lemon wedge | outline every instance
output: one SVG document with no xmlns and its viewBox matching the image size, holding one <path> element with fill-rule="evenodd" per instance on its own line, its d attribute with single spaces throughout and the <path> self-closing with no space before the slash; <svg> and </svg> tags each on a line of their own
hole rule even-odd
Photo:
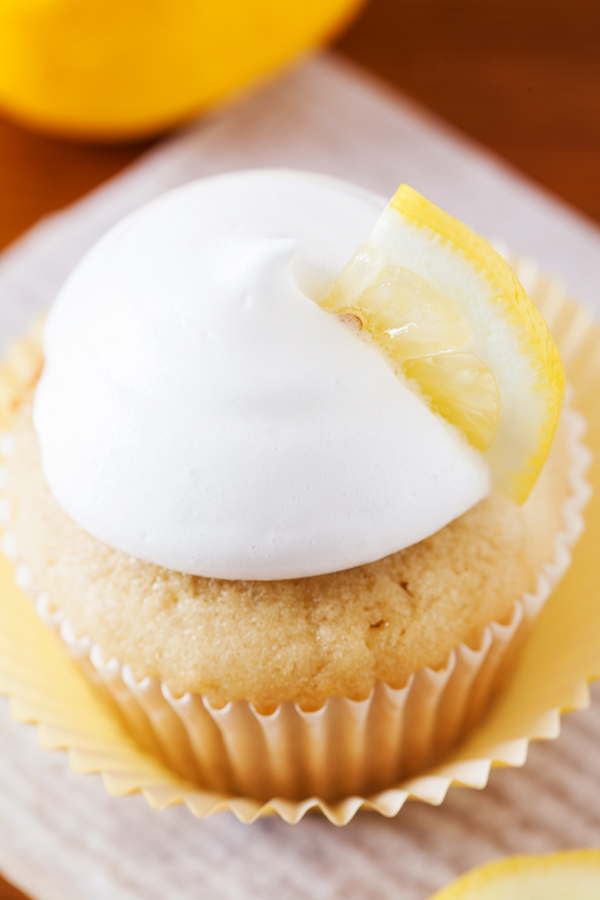
<svg viewBox="0 0 600 900">
<path fill-rule="evenodd" d="M 489 465 L 495 490 L 519 503 L 526 499 L 549 452 L 563 401 L 565 381 L 560 358 L 546 324 L 506 262 L 484 240 L 406 185 L 401 186 L 376 224 L 365 245 L 359 247 L 320 305 L 339 316 L 366 340 L 373 343 L 406 382 L 419 392 L 432 409 L 462 431 L 472 446 L 483 452 Z"/>
<path fill-rule="evenodd" d="M 600 896 L 600 850 L 586 849 L 541 856 L 517 856 L 474 869 L 443 890 L 434 895 L 431 900 L 585 900 L 597 900 Z"/>
</svg>

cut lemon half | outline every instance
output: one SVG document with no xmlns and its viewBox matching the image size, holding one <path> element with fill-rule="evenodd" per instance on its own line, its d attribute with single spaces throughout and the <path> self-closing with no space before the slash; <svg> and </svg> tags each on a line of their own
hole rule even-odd
<svg viewBox="0 0 600 900">
<path fill-rule="evenodd" d="M 510 858 L 474 869 L 443 890 L 434 895 L 430 900 L 598 900 L 600 896 L 600 850 L 588 849 L 564 852 L 542 856 L 522 856 Z"/>
<path fill-rule="evenodd" d="M 365 339 L 374 342 L 397 372 L 413 386 L 433 409 L 464 434 L 472 446 L 483 452 L 489 465 L 494 489 L 519 503 L 526 499 L 549 452 L 563 401 L 565 382 L 560 358 L 546 324 L 506 262 L 484 240 L 406 185 L 401 186 L 376 224 L 366 244 L 358 248 L 320 305 L 341 317 Z"/>
</svg>

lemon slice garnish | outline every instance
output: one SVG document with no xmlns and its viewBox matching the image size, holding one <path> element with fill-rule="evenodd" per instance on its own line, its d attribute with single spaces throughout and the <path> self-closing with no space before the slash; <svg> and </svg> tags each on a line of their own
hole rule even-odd
<svg viewBox="0 0 600 900">
<path fill-rule="evenodd" d="M 414 386 L 435 411 L 460 430 L 474 447 L 486 454 L 495 490 L 520 503 L 526 499 L 548 454 L 563 401 L 565 382 L 560 358 L 546 324 L 506 262 L 482 239 L 406 185 L 401 186 L 376 224 L 366 244 L 358 248 L 321 305 L 341 317 L 381 350 L 389 362 Z"/>
<path fill-rule="evenodd" d="M 600 850 L 586 849 L 541 856 L 517 856 L 474 869 L 443 890 L 434 895 L 431 900 L 578 900 L 598 900 L 600 896 Z"/>
</svg>

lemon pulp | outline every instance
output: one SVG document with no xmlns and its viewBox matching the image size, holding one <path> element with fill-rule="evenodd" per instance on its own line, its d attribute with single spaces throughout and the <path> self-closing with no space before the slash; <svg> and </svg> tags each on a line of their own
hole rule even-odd
<svg viewBox="0 0 600 900">
<path fill-rule="evenodd" d="M 492 445 L 497 430 L 500 413 L 500 395 L 496 379 L 488 366 L 471 353 L 463 351 L 470 339 L 468 328 L 451 303 L 420 276 L 403 267 L 384 265 L 370 284 L 354 299 L 351 308 L 345 309 L 342 300 L 339 311 L 342 316 L 354 315 L 392 360 L 398 364 L 409 379 L 414 379 L 435 410 L 462 430 L 472 445 L 483 451 Z"/>
</svg>

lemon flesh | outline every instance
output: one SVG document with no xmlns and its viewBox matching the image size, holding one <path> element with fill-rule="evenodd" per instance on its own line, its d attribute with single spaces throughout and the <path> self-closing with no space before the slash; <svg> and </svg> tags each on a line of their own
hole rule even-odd
<svg viewBox="0 0 600 900">
<path fill-rule="evenodd" d="M 528 856 L 514 857 L 473 870 L 445 889 L 435 894 L 430 900 L 585 900 L 598 900 L 600 896 L 600 851 L 591 849 L 558 853 L 546 856 Z"/>
<path fill-rule="evenodd" d="M 561 360 L 545 323 L 506 262 L 482 239 L 406 185 L 401 186 L 380 218 L 365 245 L 360 247 L 339 276 L 321 306 L 341 317 L 367 340 L 374 343 L 400 375 L 408 380 L 436 412 L 461 431 L 472 445 L 484 453 L 491 469 L 494 489 L 517 502 L 525 501 L 549 452 L 563 401 L 565 383 Z"/>
</svg>

